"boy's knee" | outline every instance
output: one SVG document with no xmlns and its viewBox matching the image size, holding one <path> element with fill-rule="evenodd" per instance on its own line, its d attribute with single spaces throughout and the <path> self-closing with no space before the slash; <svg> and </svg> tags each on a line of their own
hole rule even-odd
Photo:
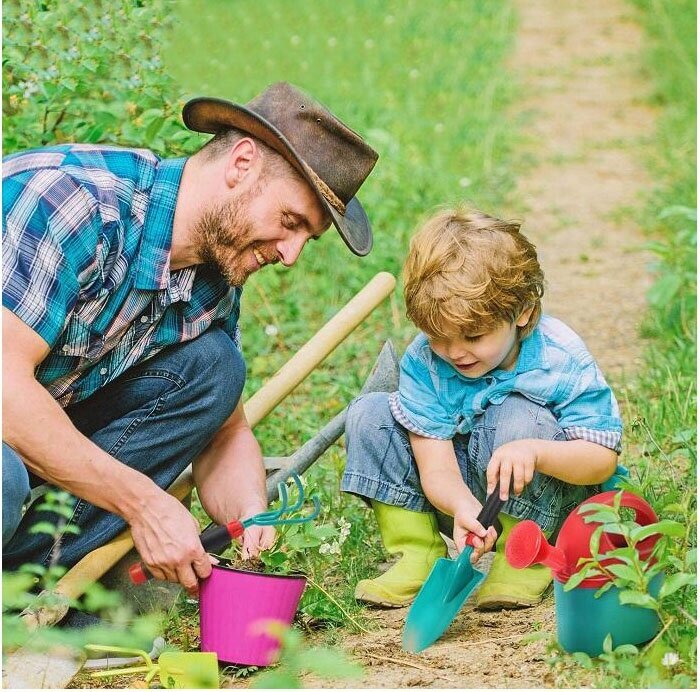
<svg viewBox="0 0 700 692">
<path fill-rule="evenodd" d="M 493 431 L 493 449 L 511 441 L 522 439 L 564 439 L 564 433 L 553 414 L 548 408 L 537 403 L 520 394 L 512 393 L 501 404 L 493 404 L 488 407 L 483 415 L 481 425 Z"/>
<path fill-rule="evenodd" d="M 10 446 L 3 442 L 2 449 L 3 472 L 2 483 L 2 523 L 3 547 L 7 544 L 17 530 L 23 514 L 23 508 L 30 496 L 30 487 L 28 473 L 26 468 L 20 457 Z"/>
<path fill-rule="evenodd" d="M 351 402 L 348 408 L 346 423 L 346 438 L 364 434 L 370 428 L 376 428 L 389 424 L 393 425 L 393 418 L 389 406 L 389 392 L 372 392 L 358 397 Z"/>
</svg>

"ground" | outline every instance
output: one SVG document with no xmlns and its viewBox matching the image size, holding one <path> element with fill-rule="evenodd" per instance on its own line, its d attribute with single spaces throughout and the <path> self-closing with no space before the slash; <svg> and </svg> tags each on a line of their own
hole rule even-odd
<svg viewBox="0 0 700 692">
<path fill-rule="evenodd" d="M 528 166 L 521 179 L 512 216 L 525 220 L 523 230 L 537 246 L 548 284 L 544 311 L 564 319 L 581 335 L 613 383 L 636 371 L 642 348 L 638 334 L 650 279 L 641 231 L 626 211 L 638 207 L 650 184 L 643 162 L 644 141 L 652 133 L 653 115 L 646 103 L 647 86 L 641 73 L 642 34 L 631 13 L 630 5 L 622 0 L 540 0 L 537 4 L 523 0 L 517 3 L 520 16 L 518 41 L 511 65 L 522 83 L 524 96 L 513 118 L 526 117 Z M 521 611 L 481 613 L 467 604 L 443 638 L 418 656 L 403 652 L 400 643 L 406 609 L 371 612 L 377 631 L 344 637 L 341 646 L 365 666 L 366 677 L 346 684 L 368 688 L 432 687 L 445 688 L 530 688 L 558 686 L 548 663 L 545 641 L 521 644 L 523 636 L 537 630 L 555 632 L 554 606 L 551 594 L 539 607 Z M 309 676 L 303 682 L 308 688 L 330 685 Z"/>
</svg>

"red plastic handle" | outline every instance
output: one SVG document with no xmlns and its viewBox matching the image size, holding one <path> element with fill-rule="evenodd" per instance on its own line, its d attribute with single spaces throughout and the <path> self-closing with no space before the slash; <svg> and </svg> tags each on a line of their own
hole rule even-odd
<svg viewBox="0 0 700 692">
<path fill-rule="evenodd" d="M 224 526 L 213 525 L 206 529 L 200 536 L 200 540 L 205 551 L 210 552 L 216 552 L 224 547 L 233 540 L 243 535 L 245 528 L 244 524 L 238 520 L 233 520 Z M 128 572 L 131 582 L 136 585 L 141 585 L 153 577 L 153 576 L 143 563 L 134 563 L 129 567 Z"/>
</svg>

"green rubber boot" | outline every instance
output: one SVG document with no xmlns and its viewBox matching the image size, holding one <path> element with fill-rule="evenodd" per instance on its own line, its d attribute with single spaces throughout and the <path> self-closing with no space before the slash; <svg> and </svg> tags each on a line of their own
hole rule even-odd
<svg viewBox="0 0 700 692">
<path fill-rule="evenodd" d="M 373 500 L 371 502 L 378 523 L 383 544 L 390 555 L 401 553 L 401 558 L 389 569 L 379 577 L 358 582 L 355 592 L 355 598 L 361 601 L 387 607 L 403 607 L 411 603 L 429 574 L 435 561 L 447 554 L 446 546 L 438 531 L 435 514 L 412 511 Z"/>
<path fill-rule="evenodd" d="M 496 553 L 490 570 L 476 595 L 476 607 L 481 610 L 510 609 L 532 607 L 540 602 L 552 581 L 551 569 L 543 565 L 536 565 L 523 569 L 517 569 L 509 565 L 505 557 L 505 543 L 510 532 L 519 520 L 502 513 L 498 515 L 503 528 L 496 544 Z"/>
</svg>

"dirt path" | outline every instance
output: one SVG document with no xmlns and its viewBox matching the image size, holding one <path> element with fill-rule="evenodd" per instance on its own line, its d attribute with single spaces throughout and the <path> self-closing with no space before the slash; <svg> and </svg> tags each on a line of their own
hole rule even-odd
<svg viewBox="0 0 700 692">
<path fill-rule="evenodd" d="M 646 267 L 649 258 L 639 249 L 642 233 L 620 210 L 635 205 L 650 183 L 640 161 L 640 147 L 652 131 L 653 115 L 644 102 L 647 91 L 640 73 L 641 32 L 624 0 L 541 0 L 536 3 L 519 0 L 520 28 L 512 68 L 524 85 L 524 101 L 519 104 L 517 115 L 527 116 L 531 164 L 518 189 L 519 207 L 510 210 L 514 216 L 525 219 L 524 230 L 538 247 L 548 283 L 545 311 L 563 318 L 580 333 L 613 381 L 635 369 L 641 349 L 637 334 L 649 280 Z M 343 647 L 366 667 L 366 675 L 360 684 L 366 688 L 434 687 L 445 688 L 528 688 L 558 685 L 547 663 L 545 642 L 519 644 L 521 636 L 536 630 L 555 631 L 552 596 L 535 609 L 505 613 L 480 613 L 467 604 L 444 638 L 420 655 L 408 655 L 399 647 L 406 610 L 372 612 L 380 631 L 347 637 Z M 306 687 L 323 686 L 324 682 L 308 677 Z"/>
</svg>

